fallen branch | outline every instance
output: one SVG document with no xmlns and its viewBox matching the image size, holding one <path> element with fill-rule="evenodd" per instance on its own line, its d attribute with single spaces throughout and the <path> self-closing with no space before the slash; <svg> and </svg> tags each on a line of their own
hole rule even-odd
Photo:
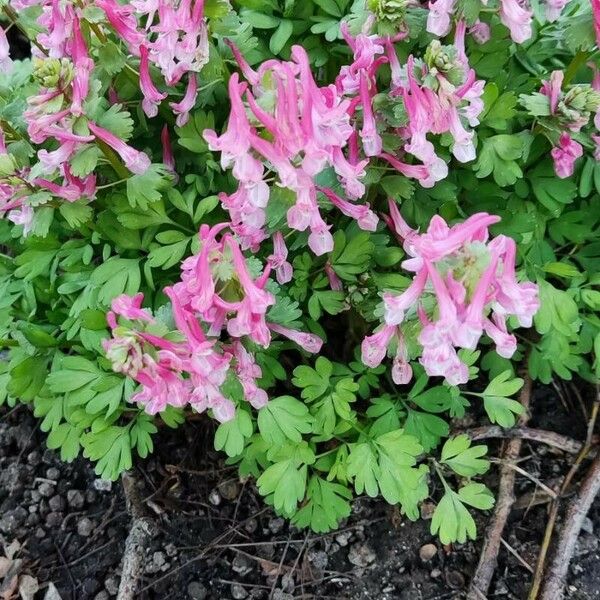
<svg viewBox="0 0 600 600">
<path fill-rule="evenodd" d="M 462 431 L 460 433 L 466 434 L 474 441 L 491 438 L 508 439 L 522 439 L 541 443 L 562 450 L 567 453 L 572 454 L 576 454 L 581 451 L 584 444 L 578 440 L 550 431 L 525 427 L 517 427 L 506 429 L 499 426 L 485 426 Z"/>
<path fill-rule="evenodd" d="M 156 534 L 156 527 L 152 519 L 148 517 L 143 505 L 137 486 L 137 481 L 131 472 L 125 472 L 122 476 L 122 482 L 128 511 L 132 518 L 132 524 L 125 543 L 125 548 L 122 561 L 122 573 L 118 592 L 116 600 L 132 600 L 135 596 L 142 570 L 144 555 L 150 539 Z"/>
<path fill-rule="evenodd" d="M 480 600 L 486 597 L 497 563 L 498 555 L 502 540 L 502 534 L 512 507 L 515 501 L 514 486 L 516 475 L 515 470 L 503 463 L 500 472 L 500 480 L 495 510 L 487 530 L 482 552 L 468 591 L 467 600 Z M 524 384 L 519 399 L 524 409 L 518 424 L 522 429 L 529 417 L 528 412 L 532 387 L 531 377 L 526 376 Z M 514 463 L 519 456 L 522 443 L 522 437 L 515 437 L 508 442 L 503 458 L 503 462 Z"/>
<path fill-rule="evenodd" d="M 600 491 L 600 457 L 597 457 L 592 464 L 583 481 L 578 493 L 570 503 L 565 514 L 563 525 L 555 547 L 552 560 L 545 572 L 541 591 L 538 597 L 541 600 L 560 600 L 563 596 L 563 590 L 570 562 L 573 555 L 581 527 L 593 501 Z"/>
<path fill-rule="evenodd" d="M 538 594 L 541 588 L 545 572 L 545 562 L 552 538 L 554 529 L 559 512 L 561 498 L 563 497 L 584 459 L 589 456 L 593 442 L 593 432 L 600 408 L 600 389 L 598 386 L 596 392 L 596 397 L 588 423 L 586 441 L 562 483 L 557 498 L 553 501 L 549 515 L 544 535 L 538 556 L 537 564 L 528 599 L 535 600 L 539 597 Z M 561 560 L 565 561 L 565 575 L 570 561 L 571 555 L 569 555 L 567 561 L 567 557 L 562 557 Z M 565 520 L 565 527 L 568 527 L 568 522 Z"/>
</svg>

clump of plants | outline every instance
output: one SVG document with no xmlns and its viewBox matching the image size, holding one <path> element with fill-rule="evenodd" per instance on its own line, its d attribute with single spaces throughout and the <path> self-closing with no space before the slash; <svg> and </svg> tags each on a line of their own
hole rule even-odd
<svg viewBox="0 0 600 600">
<path fill-rule="evenodd" d="M 475 538 L 473 509 L 490 510 L 495 498 L 478 477 L 488 470 L 487 449 L 456 430 L 451 421 L 484 411 L 491 422 L 510 428 L 524 409 L 515 397 L 523 383 L 518 367 L 545 384 L 556 378 L 598 380 L 600 340 L 600 130 L 600 8 L 596 2 L 440 0 L 424 3 L 397 0 L 99 0 L 95 1 L 13 0 L 3 4 L 4 30 L 0 30 L 0 344 L 8 353 L 0 365 L 0 403 L 29 403 L 53 447 L 68 462 L 81 455 L 95 462 L 97 475 L 111 480 L 151 453 L 158 426 L 177 427 L 195 412 L 215 421 L 214 444 L 243 477 L 253 477 L 266 502 L 297 525 L 322 533 L 338 526 L 357 495 L 381 496 L 412 520 L 429 496 L 437 503 L 430 528 L 445 543 Z M 32 58 L 12 60 L 9 40 L 29 39 Z"/>
</svg>

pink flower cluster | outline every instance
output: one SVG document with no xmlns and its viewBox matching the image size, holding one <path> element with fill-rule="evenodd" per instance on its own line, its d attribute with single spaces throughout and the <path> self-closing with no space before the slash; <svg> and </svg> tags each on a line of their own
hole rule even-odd
<svg viewBox="0 0 600 600">
<path fill-rule="evenodd" d="M 512 40 L 517 43 L 522 43 L 532 37 L 532 23 L 533 13 L 527 0 L 500 0 L 498 13 L 501 21 L 509 30 Z M 436 0 L 429 2 L 429 11 L 427 23 L 427 31 L 439 36 L 445 36 L 450 32 L 452 24 L 452 16 L 457 8 L 457 0 Z M 550 22 L 558 18 L 568 0 L 551 0 L 547 4 L 547 17 Z M 489 26 L 478 21 L 473 27 L 471 32 L 478 43 L 483 43 L 490 38 Z M 483 4 L 487 6 L 487 0 L 483 0 Z"/>
<path fill-rule="evenodd" d="M 318 256 L 332 250 L 333 239 L 319 209 L 318 191 L 344 214 L 354 218 L 362 229 L 375 231 L 378 220 L 368 205 L 354 202 L 364 195 L 365 187 L 361 180 L 370 159 L 381 158 L 407 177 L 415 178 L 428 188 L 448 175 L 447 164 L 437 154 L 427 134 L 450 133 L 454 141 L 452 151 L 457 160 L 465 162 L 475 159 L 474 134 L 465 125 L 476 126 L 483 107 L 483 81 L 477 81 L 473 70 L 469 68 L 464 49 L 465 23 L 458 23 L 454 48 L 437 46 L 431 49 L 431 64 L 426 64 L 410 56 L 405 68 L 401 67 L 391 38 L 382 39 L 367 33 L 372 23 L 367 23 L 363 32 L 354 37 L 350 35 L 346 24 L 342 23 L 342 32 L 353 53 L 353 63 L 342 67 L 334 85 L 319 87 L 314 80 L 305 50 L 297 45 L 291 49 L 292 61 L 267 60 L 255 72 L 236 48 L 231 47 L 248 83 L 241 82 L 235 72 L 228 82 L 231 108 L 227 129 L 221 136 L 209 129 L 203 134 L 211 149 L 220 152 L 223 169 L 231 168 L 239 186 L 233 194 L 221 194 L 222 205 L 229 211 L 234 230 L 245 248 L 257 248 L 268 235 L 265 227 L 267 207 L 271 193 L 266 181 L 269 171 L 275 175 L 277 184 L 294 192 L 294 200 L 287 213 L 287 226 L 298 231 L 310 230 L 308 245 Z M 388 62 L 392 70 L 391 98 L 402 99 L 408 115 L 408 125 L 388 131 L 407 141 L 403 150 L 423 162 L 419 166 L 406 162 L 403 155 L 393 155 L 385 151 L 382 138 L 386 125 L 376 109 L 378 69 Z M 343 199 L 331 189 L 316 186 L 315 177 L 327 167 L 333 168 L 348 199 Z M 448 76 L 445 67 L 459 74 L 458 81 Z"/>
<path fill-rule="evenodd" d="M 521 326 L 529 328 L 539 305 L 537 285 L 528 282 L 518 283 L 515 270 L 516 245 L 513 239 L 501 235 L 489 241 L 488 227 L 499 221 L 498 217 L 483 213 L 475 214 L 462 223 L 450 228 L 440 216 L 433 217 L 426 233 L 420 234 L 406 224 L 394 203 L 390 201 L 390 226 L 403 242 L 404 249 L 410 257 L 402 267 L 416 274 L 411 284 L 402 294 L 384 293 L 384 324 L 380 330 L 362 341 L 362 359 L 367 366 L 375 367 L 381 363 L 393 341 L 396 349 L 392 373 L 395 383 L 406 384 L 412 376 L 403 328 L 408 326 L 417 319 L 419 324 L 420 361 L 429 376 L 442 376 L 452 385 L 466 383 L 469 377 L 468 368 L 457 355 L 457 348 L 474 350 L 484 332 L 495 342 L 497 353 L 506 358 L 513 356 L 517 346 L 516 338 L 507 332 L 507 318 L 514 315 Z"/>
<path fill-rule="evenodd" d="M 167 96 L 167 92 L 160 92 L 153 82 L 150 71 L 150 64 L 155 65 L 160 71 L 167 86 L 176 86 L 187 73 L 186 91 L 180 102 L 171 102 L 169 106 L 177 116 L 177 125 L 182 126 L 186 123 L 197 98 L 197 74 L 209 61 L 209 48 L 207 23 L 204 14 L 204 0 L 182 0 L 177 3 L 166 0 L 133 0 L 124 4 L 113 0 L 99 0 L 95 3 L 104 11 L 108 20 L 120 38 L 125 42 L 130 53 L 140 58 L 140 85 L 144 98 L 141 106 L 148 117 L 155 117 L 158 113 L 158 106 Z M 144 23 L 143 27 L 139 27 L 139 21 Z"/>
<path fill-rule="evenodd" d="M 182 407 L 190 404 L 197 412 L 211 409 L 218 420 L 225 421 L 234 417 L 235 406 L 231 399 L 224 396 L 221 387 L 230 373 L 234 374 L 241 384 L 245 400 L 257 409 L 267 403 L 267 393 L 258 387 L 257 380 L 262 374 L 252 355 L 241 342 L 245 338 L 265 348 L 269 346 L 272 333 L 287 337 L 308 352 L 319 352 L 323 341 L 315 335 L 295 330 L 267 321 L 267 309 L 275 303 L 275 297 L 265 289 L 271 269 L 269 264 L 258 277 L 253 277 L 236 239 L 229 233 L 223 233 L 230 224 L 225 223 L 211 227 L 203 224 L 200 231 L 200 252 L 183 261 L 181 280 L 163 291 L 170 299 L 178 337 L 157 335 L 157 323 L 141 305 L 143 297 L 140 293 L 134 297 L 122 296 L 114 300 L 107 318 L 114 337 L 104 342 L 104 348 L 116 371 L 127 375 L 143 386 L 132 398 L 152 414 L 162 411 L 168 405 Z M 135 323 L 119 324 L 117 316 Z M 227 332 L 230 342 L 221 341 L 223 332 Z"/>
</svg>

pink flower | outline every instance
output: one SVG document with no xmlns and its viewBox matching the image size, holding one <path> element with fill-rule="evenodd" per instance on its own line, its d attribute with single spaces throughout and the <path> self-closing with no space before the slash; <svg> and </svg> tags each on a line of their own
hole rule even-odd
<svg viewBox="0 0 600 600">
<path fill-rule="evenodd" d="M 9 45 L 4 28 L 0 27 L 0 71 L 7 73 L 12 69 L 13 62 L 9 55 Z"/>
<path fill-rule="evenodd" d="M 371 94 L 369 90 L 369 82 L 365 71 L 362 71 L 360 81 L 360 95 L 363 111 L 363 126 L 360 135 L 362 139 L 364 149 L 366 156 L 370 157 L 379 155 L 382 150 L 382 140 L 377 131 L 376 124 L 372 108 L 372 103 Z"/>
<path fill-rule="evenodd" d="M 469 28 L 469 32 L 473 37 L 474 40 L 479 44 L 484 44 L 488 42 L 491 37 L 491 33 L 490 26 L 486 23 L 477 20 L 474 25 Z"/>
<path fill-rule="evenodd" d="M 188 76 L 188 83 L 186 89 L 185 95 L 179 103 L 170 103 L 169 105 L 177 116 L 176 120 L 176 124 L 178 127 L 182 127 L 189 121 L 189 113 L 195 104 L 198 90 L 197 87 L 197 78 L 194 72 L 190 72 Z"/>
<path fill-rule="evenodd" d="M 135 149 L 128 145 L 115 135 L 107 130 L 90 121 L 87 124 L 91 132 L 99 139 L 107 144 L 120 155 L 126 167 L 132 172 L 138 174 L 144 174 L 150 166 L 150 159 L 146 154 Z"/>
<path fill-rule="evenodd" d="M 576 160 L 583 155 L 583 147 L 577 142 L 572 139 L 568 133 L 562 133 L 559 139 L 559 144 L 550 151 L 554 162 L 554 168 L 557 176 L 562 179 L 569 177 L 573 174 Z"/>
<path fill-rule="evenodd" d="M 593 15 L 593 19 L 594 27 L 596 35 L 597 46 L 600 47 L 600 0 L 591 0 L 591 3 Z"/>
<path fill-rule="evenodd" d="M 273 238 L 273 254 L 268 257 L 269 263 L 276 272 L 277 280 L 282 285 L 291 281 L 293 274 L 292 265 L 287 260 L 288 252 L 283 235 L 280 231 L 274 233 Z"/>
<path fill-rule="evenodd" d="M 381 364 L 386 354 L 388 345 L 396 333 L 396 326 L 387 324 L 378 332 L 365 338 L 361 344 L 362 362 L 369 367 L 374 368 Z"/>
<path fill-rule="evenodd" d="M 155 117 L 158 113 L 158 104 L 167 97 L 167 93 L 160 93 L 153 82 L 150 74 L 149 67 L 148 50 L 145 44 L 139 47 L 140 57 L 140 86 L 143 96 L 142 106 L 145 113 L 150 118 Z"/>
<path fill-rule="evenodd" d="M 527 40 L 532 36 L 532 20 L 533 12 L 524 7 L 526 0 L 500 0 L 500 7 L 499 14 L 501 22 L 509 29 L 512 40 L 517 43 L 522 43 Z"/>
<path fill-rule="evenodd" d="M 323 340 L 319 337 L 317 335 L 290 329 L 281 325 L 273 323 L 269 323 L 268 326 L 273 332 L 288 338 L 293 341 L 306 351 L 310 353 L 319 353 L 322 347 Z"/>
<path fill-rule="evenodd" d="M 552 71 L 549 81 L 544 81 L 540 90 L 540 92 L 548 97 L 550 105 L 550 110 L 551 114 L 555 114 L 558 104 L 558 102 L 561 96 L 561 90 L 564 77 L 564 73 L 561 71 Z"/>
<path fill-rule="evenodd" d="M 546 18 L 549 22 L 553 22 L 557 20 L 560 16 L 564 8 L 567 4 L 569 0 L 548 0 L 546 4 Z"/>
<path fill-rule="evenodd" d="M 368 204 L 360 205 L 356 205 L 347 201 L 342 199 L 329 188 L 318 188 L 330 201 L 334 205 L 345 215 L 350 217 L 356 220 L 360 228 L 367 231 L 376 231 L 379 220 Z"/>
<path fill-rule="evenodd" d="M 144 296 L 141 292 L 133 296 L 130 296 L 123 294 L 115 298 L 112 302 L 112 312 L 116 315 L 123 317 L 129 320 L 139 320 L 151 323 L 155 322 L 154 320 L 146 309 L 141 308 Z"/>
<path fill-rule="evenodd" d="M 455 0 L 437 0 L 434 2 L 429 1 L 429 12 L 427 22 L 427 31 L 442 38 L 450 32 L 451 26 L 451 16 L 455 9 Z"/>
</svg>

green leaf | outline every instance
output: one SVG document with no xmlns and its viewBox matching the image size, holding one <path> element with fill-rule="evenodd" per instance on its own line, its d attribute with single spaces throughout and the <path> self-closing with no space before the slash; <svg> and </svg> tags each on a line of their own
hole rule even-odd
<svg viewBox="0 0 600 600">
<path fill-rule="evenodd" d="M 489 461 L 481 458 L 487 454 L 487 446 L 483 445 L 471 446 L 471 441 L 468 435 L 463 434 L 447 440 L 443 447 L 441 455 L 441 463 L 449 466 L 456 474 L 466 477 L 472 477 L 472 476 L 485 473 L 489 468 Z"/>
<path fill-rule="evenodd" d="M 215 123 L 213 113 L 206 113 L 202 111 L 195 111 L 190 117 L 187 123 L 182 127 L 176 127 L 175 131 L 178 138 L 178 144 L 192 152 L 200 154 L 208 151 L 208 144 L 203 138 L 202 134 L 205 129 L 214 129 Z"/>
<path fill-rule="evenodd" d="M 280 19 L 276 17 L 251 10 L 243 10 L 240 14 L 241 19 L 257 29 L 271 29 L 276 27 L 280 24 Z"/>
<path fill-rule="evenodd" d="M 84 457 L 96 462 L 95 473 L 103 479 L 115 481 L 123 471 L 130 469 L 132 465 L 131 448 L 131 443 L 128 429 L 116 426 L 110 426 L 97 432 L 90 432 L 83 435 L 81 439 L 81 443 L 84 449 L 83 453 Z"/>
<path fill-rule="evenodd" d="M 324 357 L 318 357 L 315 363 L 315 369 L 306 365 L 299 366 L 294 369 L 292 382 L 297 388 L 302 388 L 301 397 L 309 401 L 313 401 L 326 393 L 329 388 L 333 367 L 332 363 Z"/>
<path fill-rule="evenodd" d="M 514 185 L 516 181 L 523 176 L 522 170 L 516 161 L 522 157 L 523 151 L 523 137 L 516 135 L 501 134 L 483 139 L 483 147 L 479 152 L 477 163 L 473 166 L 478 178 L 483 178 L 492 174 L 495 181 L 499 186 L 504 187 L 508 185 Z"/>
<path fill-rule="evenodd" d="M 253 434 L 253 424 L 250 416 L 245 410 L 237 409 L 234 418 L 229 421 L 220 424 L 215 433 L 214 445 L 216 450 L 224 450 L 228 456 L 233 457 L 240 455 L 244 449 L 245 443 Z"/>
<path fill-rule="evenodd" d="M 357 494 L 361 494 L 364 492 L 371 497 L 376 497 L 379 491 L 378 480 L 381 472 L 374 449 L 370 443 L 358 443 L 353 446 L 347 461 L 347 475 L 354 480 L 355 489 Z"/>
<path fill-rule="evenodd" d="M 276 30 L 269 41 L 269 48 L 273 54 L 278 55 L 288 41 L 293 31 L 293 25 L 292 21 L 286 19 L 282 19 L 279 24 Z"/>
<path fill-rule="evenodd" d="M 278 446 L 283 444 L 288 440 L 299 443 L 302 439 L 302 434 L 310 433 L 312 429 L 312 419 L 306 406 L 291 396 L 282 396 L 272 400 L 264 407 L 259 410 L 258 417 L 258 424 L 259 430 L 264 439 L 271 445 Z"/>
<path fill-rule="evenodd" d="M 67 222 L 71 228 L 75 229 L 88 222 L 91 220 L 93 213 L 92 207 L 82 201 L 75 202 L 62 202 L 59 207 L 59 212 Z"/>
<path fill-rule="evenodd" d="M 308 302 L 308 310 L 312 319 L 317 320 L 321 317 L 323 311 L 332 315 L 338 314 L 343 311 L 346 306 L 344 293 L 340 291 L 329 290 L 319 291 L 313 291 Z"/>
<path fill-rule="evenodd" d="M 275 509 L 287 513 L 293 513 L 296 509 L 298 503 L 304 498 L 306 486 L 307 470 L 306 465 L 299 466 L 294 459 L 288 459 L 274 464 L 267 468 L 257 481 L 258 490 L 261 495 L 266 496 L 273 494 L 273 505 Z"/>
<path fill-rule="evenodd" d="M 369 233 L 361 231 L 353 234 L 351 238 L 347 239 L 343 231 L 339 230 L 334 235 L 334 249 L 331 258 L 332 267 L 340 278 L 347 281 L 355 281 L 357 276 L 367 270 L 372 255 L 374 250 L 374 246 Z"/>
<path fill-rule="evenodd" d="M 476 524 L 469 512 L 461 501 L 461 496 L 447 487 L 446 492 L 437 506 L 433 514 L 430 530 L 432 535 L 437 534 L 442 544 L 448 544 L 456 542 L 465 543 L 467 538 L 475 540 L 476 534 Z"/>
<path fill-rule="evenodd" d="M 127 198 L 130 206 L 134 208 L 138 207 L 143 210 L 147 209 L 149 204 L 159 201 L 162 197 L 162 191 L 165 190 L 169 183 L 165 166 L 161 164 L 152 164 L 144 174 L 135 174 L 127 179 Z"/>
<path fill-rule="evenodd" d="M 510 369 L 502 373 L 493 379 L 482 393 L 484 400 L 484 407 L 491 421 L 498 424 L 503 427 L 512 427 L 515 423 L 515 415 L 519 415 L 523 413 L 524 409 L 522 404 L 507 397 L 514 394 L 522 387 L 524 382 L 521 378 L 513 378 Z"/>
<path fill-rule="evenodd" d="M 418 439 L 427 452 L 438 445 L 442 437 L 446 437 L 449 432 L 449 427 L 447 422 L 437 416 L 413 410 L 409 410 L 405 426 L 405 431 Z"/>
<path fill-rule="evenodd" d="M 144 412 L 140 412 L 132 424 L 130 431 L 130 443 L 132 448 L 135 447 L 138 455 L 142 458 L 145 458 L 152 453 L 154 448 L 153 444 L 152 435 L 157 432 L 157 428 L 153 422 L 153 417 Z"/>
<path fill-rule="evenodd" d="M 327 481 L 317 476 L 312 476 L 307 487 L 307 503 L 292 517 L 292 523 L 298 527 L 310 527 L 315 533 L 325 533 L 338 527 L 341 520 L 350 516 L 351 509 L 349 500 L 353 497 L 351 491 L 343 485 Z"/>
</svg>

